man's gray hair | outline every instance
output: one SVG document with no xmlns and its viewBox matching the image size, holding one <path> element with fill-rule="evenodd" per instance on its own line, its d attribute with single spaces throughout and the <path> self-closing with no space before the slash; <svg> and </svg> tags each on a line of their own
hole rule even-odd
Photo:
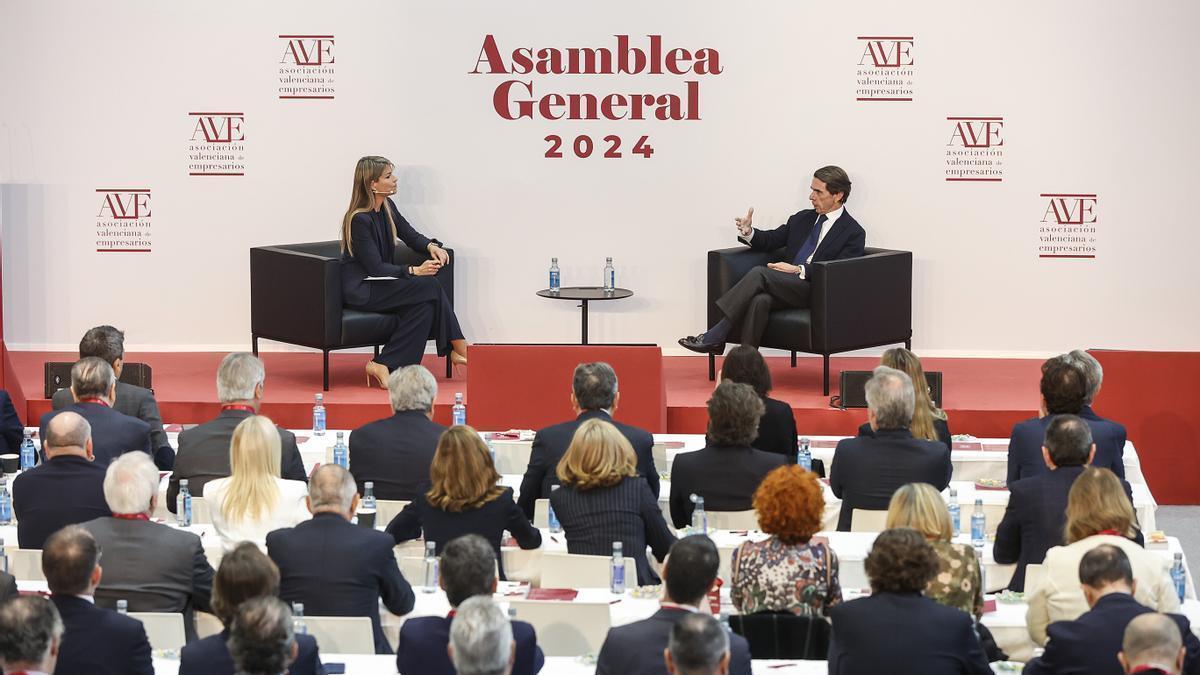
<svg viewBox="0 0 1200 675">
<path fill-rule="evenodd" d="M 604 362 L 578 364 L 574 372 L 573 379 L 573 389 L 579 408 L 589 411 L 611 409 L 618 391 L 618 380 L 615 372 L 609 364 Z"/>
<path fill-rule="evenodd" d="M 389 375 L 388 382 L 389 395 L 392 408 L 395 412 L 406 411 L 419 411 L 426 412 L 432 409 L 438 390 L 437 382 L 433 375 L 424 367 L 420 365 L 410 365 L 395 370 Z"/>
<path fill-rule="evenodd" d="M 457 608 L 450 630 L 450 643 L 453 648 L 453 663 L 459 675 L 503 675 L 508 672 L 509 661 L 512 653 L 513 637 L 511 623 L 503 610 L 488 596 L 476 596 L 463 601 Z"/>
<path fill-rule="evenodd" d="M 1127 626 L 1124 633 L 1122 648 L 1126 661 L 1130 667 L 1147 663 L 1174 665 L 1182 646 L 1182 637 L 1178 625 L 1169 617 L 1160 613 L 1144 613 L 1134 618 Z"/>
<path fill-rule="evenodd" d="M 915 397 L 912 381 L 905 372 L 885 366 L 879 366 L 874 369 L 872 378 L 866 383 L 865 391 L 868 408 L 875 412 L 877 429 L 908 429 L 912 420 L 915 404 Z"/>
<path fill-rule="evenodd" d="M 697 613 L 689 613 L 674 624 L 669 637 L 668 649 L 677 672 L 689 675 L 706 675 L 715 674 L 719 665 L 729 648 L 729 637 L 718 621 L 711 616 Z"/>
<path fill-rule="evenodd" d="M 353 475 L 347 470 L 336 464 L 322 464 L 312 475 L 309 482 L 309 496 L 312 509 L 334 509 L 341 514 L 349 510 L 357 493 L 357 487 Z"/>
<path fill-rule="evenodd" d="M 1080 367 L 1084 371 L 1087 388 L 1086 404 L 1091 405 L 1102 384 L 1103 376 L 1103 368 L 1099 361 L 1085 350 L 1075 349 L 1066 355 L 1067 359 Z"/>
<path fill-rule="evenodd" d="M 103 490 L 107 504 L 114 514 L 136 514 L 149 512 L 151 500 L 157 494 L 160 480 L 158 470 L 147 453 L 140 451 L 128 451 L 109 463 L 103 483 Z"/>
<path fill-rule="evenodd" d="M 274 596 L 263 596 L 243 602 L 238 608 L 229 632 L 228 649 L 239 673 L 246 675 L 278 675 L 286 670 L 292 659 L 292 646 L 295 640 L 291 612 L 287 605 Z"/>
<path fill-rule="evenodd" d="M 33 595 L 17 597 L 0 606 L 0 660 L 10 666 L 20 663 L 37 665 L 44 662 L 54 641 L 62 639 L 64 628 L 61 618 L 54 604 L 47 598 Z"/>
<path fill-rule="evenodd" d="M 72 411 L 66 410 L 55 415 L 46 425 L 46 435 L 43 441 L 46 451 L 66 447 L 85 447 L 87 442 L 91 437 L 91 425 L 84 417 Z"/>
<path fill-rule="evenodd" d="M 441 552 L 439 569 L 441 580 L 449 603 L 453 607 L 471 597 L 479 595 L 491 595 L 493 583 L 496 577 L 496 561 L 495 552 L 491 544 L 481 536 L 476 534 L 467 534 L 451 540 L 444 545 Z"/>
<path fill-rule="evenodd" d="M 254 399 L 255 387 L 265 381 L 265 370 L 262 361 L 251 353 L 239 352 L 233 352 L 223 358 L 217 372 L 216 383 L 219 401 L 224 403 Z"/>
<path fill-rule="evenodd" d="M 71 388 L 77 398 L 96 397 L 107 397 L 115 386 L 116 380 L 115 372 L 109 363 L 98 357 L 85 357 L 76 362 L 73 366 L 71 372 Z"/>
</svg>

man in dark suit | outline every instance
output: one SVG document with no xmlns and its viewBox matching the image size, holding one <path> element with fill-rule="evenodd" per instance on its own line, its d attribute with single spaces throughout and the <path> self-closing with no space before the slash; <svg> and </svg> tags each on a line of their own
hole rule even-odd
<svg viewBox="0 0 1200 675">
<path fill-rule="evenodd" d="M 0 389 L 0 454 L 18 454 L 24 438 L 24 428 L 10 396 L 7 391 Z"/>
<path fill-rule="evenodd" d="M 166 495 L 168 511 L 175 513 L 180 478 L 189 480 L 189 492 L 195 496 L 202 495 L 205 485 L 212 480 L 228 477 L 231 473 L 230 460 L 230 445 L 234 430 L 241 421 L 260 412 L 264 391 L 265 371 L 261 360 L 249 353 L 231 353 L 222 360 L 217 373 L 217 393 L 222 406 L 219 415 L 212 420 L 181 432 L 178 440 L 179 450 Z M 305 468 L 293 433 L 277 426 L 281 442 L 281 478 L 288 480 L 306 480 Z"/>
<path fill-rule="evenodd" d="M 79 358 L 98 357 L 110 364 L 117 379 L 115 399 L 112 403 L 113 409 L 126 415 L 138 418 L 150 425 L 150 440 L 156 464 L 163 470 L 171 470 L 174 460 L 174 453 L 164 429 L 154 392 L 149 389 L 120 381 L 124 363 L 124 333 L 111 326 L 103 325 L 88 330 L 80 341 Z M 74 402 L 69 388 L 63 388 L 54 393 L 51 400 L 53 411 L 65 408 Z"/>
<path fill-rule="evenodd" d="M 195 534 L 148 520 L 157 505 L 159 479 L 157 470 L 146 454 L 129 453 L 114 461 L 108 468 L 104 486 L 105 495 L 113 516 L 93 520 L 83 524 L 102 548 L 109 572 L 97 590 L 96 601 L 104 607 L 115 607 L 118 600 L 127 599 L 129 611 L 182 613 L 188 641 L 196 639 L 193 610 L 211 611 L 211 592 L 214 572 L 205 555 L 200 538 Z"/>
<path fill-rule="evenodd" d="M 1023 421 L 1015 425 L 1010 438 L 1008 450 L 1007 480 L 1010 485 L 1020 479 L 1048 472 L 1047 468 L 1041 457 L 1041 441 L 1052 417 L 1061 414 L 1079 415 L 1089 425 L 1096 450 L 1090 465 L 1111 470 L 1121 479 L 1125 478 L 1123 451 L 1127 435 L 1123 425 L 1098 417 L 1090 408 L 1091 396 L 1099 390 L 1099 375 L 1074 353 L 1056 356 L 1043 363 L 1040 386 L 1042 399 L 1040 416 Z"/>
<path fill-rule="evenodd" d="M 679 540 L 671 547 L 670 554 L 663 566 L 664 596 L 660 609 L 649 618 L 610 629 L 597 658 L 596 675 L 667 675 L 664 656 L 674 624 L 685 616 L 698 611 L 716 580 L 720 561 L 718 551 L 714 543 L 705 535 L 692 535 Z M 730 634 L 730 675 L 751 675 L 751 659 L 748 643 L 741 635 Z"/>
<path fill-rule="evenodd" d="M 948 486 L 952 471 L 950 450 L 941 442 L 915 439 L 909 430 L 914 407 L 914 393 L 909 376 L 905 372 L 879 365 L 866 385 L 869 423 L 875 436 L 862 436 L 844 439 L 837 444 L 830 472 L 830 484 L 833 494 L 842 500 L 837 531 L 850 531 L 853 509 L 886 510 L 896 488 L 911 482 L 931 483 L 939 492 Z"/>
<path fill-rule="evenodd" d="M 735 218 L 740 240 L 755 250 L 770 251 L 784 250 L 783 260 L 752 269 L 715 303 L 725 317 L 702 334 L 679 339 L 680 345 L 694 352 L 721 354 L 731 330 L 739 325 L 742 344 L 756 347 L 760 345 L 770 312 L 774 309 L 808 307 L 811 290 L 809 267 L 815 262 L 861 257 L 864 253 L 865 231 L 843 207 L 851 192 L 851 181 L 844 170 L 834 165 L 817 169 L 811 184 L 810 201 L 814 208 L 796 213 L 784 224 L 772 230 L 759 230 L 752 227 L 753 208 L 742 218 Z"/>
<path fill-rule="evenodd" d="M 394 554 L 392 538 L 385 533 L 356 526 L 350 522 L 358 510 L 359 498 L 353 476 L 336 464 L 324 464 L 314 472 L 309 487 L 308 507 L 314 518 L 291 528 L 273 531 L 266 536 L 267 553 L 278 566 L 281 574 L 280 597 L 289 603 L 302 602 L 307 613 L 314 616 L 357 616 L 370 618 L 373 626 L 376 653 L 389 654 L 393 652 L 382 630 L 379 615 L 379 601 L 395 615 L 404 615 L 412 610 L 415 600 L 412 588 L 400 573 Z"/>
<path fill-rule="evenodd" d="M 98 675 L 150 675 L 154 673 L 150 645 L 141 621 L 95 605 L 93 598 L 103 577 L 100 545 L 87 530 L 80 526 L 69 526 L 52 535 L 47 541 L 42 556 L 42 569 L 51 593 L 51 599 L 61 615 L 65 629 L 56 673 L 86 673 Z"/>
<path fill-rule="evenodd" d="M 1110 545 L 1101 545 L 1087 552 L 1081 560 L 1079 567 L 1080 582 L 1090 610 L 1074 621 L 1061 621 L 1050 624 L 1047 630 L 1048 638 L 1043 655 L 1029 662 L 1023 672 L 1027 675 L 1120 675 L 1124 672 L 1118 655 L 1127 626 L 1137 616 L 1154 613 L 1153 609 L 1143 606 L 1134 599 L 1135 582 L 1128 557 L 1120 548 Z M 1183 672 L 1189 675 L 1200 673 L 1200 640 L 1192 633 L 1188 619 L 1180 615 L 1167 615 L 1176 623 L 1182 636 L 1186 654 Z"/>
<path fill-rule="evenodd" d="M 94 462 L 90 425 L 82 416 L 70 411 L 65 411 L 48 421 L 42 447 L 49 460 L 15 477 L 12 487 L 13 507 L 17 521 L 19 546 L 26 549 L 41 549 L 47 537 L 66 525 L 82 523 L 111 514 L 103 490 L 105 467 Z"/>
<path fill-rule="evenodd" d="M 724 675 L 728 672 L 731 653 L 729 648 L 730 636 L 713 616 L 694 613 L 685 616 L 675 623 L 672 629 L 667 649 L 664 654 L 665 663 L 669 673 L 686 673 L 690 675 Z"/>
<path fill-rule="evenodd" d="M 437 393 L 437 382 L 431 373 L 421 365 L 410 365 L 395 370 L 388 378 L 389 398 L 394 414 L 390 417 L 369 423 L 351 432 L 349 439 L 349 468 L 362 495 L 366 481 L 374 481 L 374 494 L 377 499 L 415 501 L 428 491 L 430 467 L 439 440 L 446 427 L 432 421 L 434 403 Z"/>
<path fill-rule="evenodd" d="M 452 609 L 447 617 L 433 616 L 410 618 L 401 626 L 397 651 L 397 668 L 401 675 L 454 675 L 456 671 L 447 653 L 451 623 L 458 605 L 470 597 L 481 596 L 492 597 L 497 587 L 495 554 L 490 544 L 479 535 L 466 535 L 449 541 L 443 548 L 439 563 L 440 585 L 445 591 Z M 512 629 L 516 652 L 512 674 L 517 675 L 532 675 L 540 671 L 544 663 L 543 653 L 538 645 L 534 628 L 526 622 L 512 621 Z"/>
<path fill-rule="evenodd" d="M 64 628 L 59 613 L 50 600 L 37 596 L 26 596 L 0 606 L 0 662 L 4 667 L 4 672 L 14 675 L 48 675 L 55 672 L 61 645 Z"/>
<path fill-rule="evenodd" d="M 670 512 L 675 529 L 681 529 L 689 525 L 695 504 L 690 500 L 693 494 L 704 499 L 706 511 L 743 511 L 751 509 L 754 492 L 768 472 L 786 463 L 787 456 L 755 449 L 750 446 L 757 434 L 759 421 L 764 409 L 763 401 L 752 386 L 725 380 L 714 391 L 707 404 L 709 419 L 706 437 L 708 445 L 699 451 L 678 454 L 672 466 L 671 477 Z"/>
<path fill-rule="evenodd" d="M 91 427 L 95 460 L 104 466 L 123 453 L 131 451 L 141 451 L 153 458 L 150 442 L 150 427 L 146 422 L 119 412 L 112 408 L 115 395 L 116 378 L 114 372 L 108 363 L 97 357 L 86 357 L 75 363 L 71 370 L 72 384 L 70 390 L 76 402 L 64 408 L 44 414 L 40 420 L 39 438 L 45 438 L 48 421 L 65 411 L 75 412 L 88 421 Z"/>
<path fill-rule="evenodd" d="M 586 420 L 596 418 L 611 422 L 630 443 L 635 451 L 638 473 L 646 479 L 655 498 L 659 497 L 659 476 L 653 461 L 653 436 L 648 432 L 612 419 L 619 404 L 617 375 L 609 364 L 602 362 L 580 364 L 574 371 L 571 404 L 577 415 L 576 419 L 547 427 L 537 432 L 533 441 L 530 460 L 520 488 L 518 503 L 528 518 L 533 518 L 536 499 L 549 498 L 553 486 L 559 483 L 556 473 L 557 465 L 565 454 L 578 427 Z"/>
</svg>

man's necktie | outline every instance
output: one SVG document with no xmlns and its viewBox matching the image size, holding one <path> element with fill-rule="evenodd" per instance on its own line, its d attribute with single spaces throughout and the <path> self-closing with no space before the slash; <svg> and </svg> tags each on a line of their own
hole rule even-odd
<svg viewBox="0 0 1200 675">
<path fill-rule="evenodd" d="M 793 262 L 796 265 L 803 265 L 807 264 L 809 257 L 813 255 L 817 246 L 821 230 L 823 225 L 827 219 L 827 215 L 821 214 L 817 219 L 809 235 L 800 248 Z"/>
</svg>

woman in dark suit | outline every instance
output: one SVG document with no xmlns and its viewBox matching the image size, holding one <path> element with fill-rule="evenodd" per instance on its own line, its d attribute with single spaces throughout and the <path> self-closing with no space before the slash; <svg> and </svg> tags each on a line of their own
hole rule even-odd
<svg viewBox="0 0 1200 675">
<path fill-rule="evenodd" d="M 904 348 L 895 348 L 885 351 L 879 364 L 907 373 L 914 384 L 915 404 L 910 430 L 915 439 L 935 440 L 945 444 L 948 448 L 952 448 L 952 438 L 948 425 L 948 418 L 945 412 L 935 406 L 929 394 L 929 388 L 919 358 L 912 352 Z M 868 424 L 863 424 L 859 430 L 859 436 L 874 435 Z"/>
<path fill-rule="evenodd" d="M 623 555 L 635 560 L 639 585 L 657 584 L 661 581 L 651 568 L 646 556 L 647 544 L 661 563 L 675 540 L 647 483 L 637 472 L 635 454 L 628 440 L 609 422 L 599 419 L 589 419 L 578 428 L 567 451 L 558 465 L 557 474 L 562 488 L 551 491 L 550 504 L 563 528 L 569 554 L 612 555 L 614 542 L 622 542 Z"/>
<path fill-rule="evenodd" d="M 388 525 L 386 531 L 399 543 L 419 538 L 423 531 L 425 540 L 435 542 L 438 554 L 446 543 L 465 534 L 478 534 L 492 545 L 498 562 L 500 579 L 506 579 L 501 553 L 502 535 L 507 528 L 522 549 L 537 549 L 541 544 L 541 533 L 531 525 L 515 502 L 512 489 L 497 484 L 500 479 L 487 448 L 477 432 L 469 426 L 458 425 L 446 430 L 440 438 L 430 469 L 431 489 L 419 499 L 408 504 Z"/>
<path fill-rule="evenodd" d="M 764 403 L 765 411 L 759 421 L 757 438 L 750 445 L 756 449 L 786 455 L 788 463 L 795 464 L 797 456 L 797 433 L 795 420 L 791 406 L 785 402 L 768 397 L 772 385 L 770 373 L 764 359 L 758 349 L 745 345 L 740 345 L 732 350 L 725 358 L 716 382 L 729 381 L 747 384 L 753 387 Z"/>
<path fill-rule="evenodd" d="M 438 240 L 426 237 L 415 230 L 399 212 L 389 195 L 395 194 L 397 183 L 392 163 L 384 157 L 368 156 L 360 159 L 356 166 L 350 206 L 343 219 L 341 235 L 343 296 L 346 307 L 374 312 L 393 313 L 399 318 L 398 326 L 379 355 L 367 364 L 368 385 L 373 377 L 384 389 L 389 372 L 401 366 L 419 363 L 427 341 L 433 338 L 440 356 L 452 349 L 451 361 L 466 365 L 467 344 L 448 298 L 434 277 L 443 265 L 449 264 L 449 255 Z M 430 256 L 422 264 L 408 267 L 392 264 L 397 239 L 412 249 Z M 368 277 L 396 277 L 389 280 L 366 281 Z"/>
</svg>

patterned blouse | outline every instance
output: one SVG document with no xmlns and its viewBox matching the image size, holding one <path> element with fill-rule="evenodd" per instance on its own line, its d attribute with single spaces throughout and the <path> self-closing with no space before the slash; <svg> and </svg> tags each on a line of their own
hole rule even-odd
<svg viewBox="0 0 1200 675">
<path fill-rule="evenodd" d="M 977 620 L 982 616 L 984 600 L 979 562 L 972 547 L 966 544 L 941 541 L 930 541 L 939 559 L 939 572 L 929 583 L 925 590 L 925 595 L 941 604 L 959 609 L 967 613 Z"/>
<path fill-rule="evenodd" d="M 826 615 L 830 607 L 843 601 L 838 577 L 839 563 L 835 552 L 825 543 L 789 545 L 774 537 L 760 542 L 746 542 L 734 551 L 731 565 L 732 601 L 740 613 L 747 614 L 764 611 L 787 611 L 802 615 Z"/>
</svg>

